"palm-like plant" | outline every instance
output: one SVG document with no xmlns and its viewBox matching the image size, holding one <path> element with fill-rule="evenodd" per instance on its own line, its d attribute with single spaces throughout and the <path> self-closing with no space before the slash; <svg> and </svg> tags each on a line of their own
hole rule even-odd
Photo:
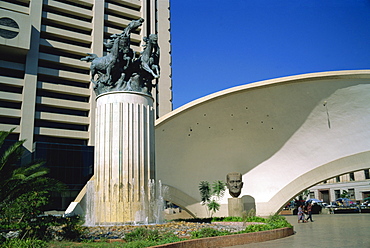
<svg viewBox="0 0 370 248">
<path fill-rule="evenodd" d="M 25 166 L 17 166 L 16 164 L 21 158 L 24 151 L 23 144 L 25 140 L 16 141 L 6 149 L 2 149 L 4 142 L 14 129 L 13 129 L 8 132 L 0 131 L 0 149 L 4 151 L 0 155 L 0 214 L 7 222 L 11 222 L 11 219 L 18 219 L 18 221 L 31 218 L 41 212 L 42 207 L 47 204 L 48 193 L 51 191 L 59 191 L 64 188 L 63 184 L 58 181 L 44 176 L 48 173 L 48 169 L 42 166 L 45 162 L 35 161 Z M 32 215 L 28 218 L 25 216 L 28 212 Z"/>
<path fill-rule="evenodd" d="M 200 192 L 201 197 L 202 205 L 207 205 L 207 209 L 211 212 L 211 218 L 214 213 L 220 209 L 220 204 L 215 200 L 217 199 L 218 200 L 223 197 L 225 190 L 226 184 L 222 181 L 218 180 L 213 182 L 211 187 L 210 183 L 207 181 L 201 181 L 198 187 Z"/>
<path fill-rule="evenodd" d="M 204 205 L 208 202 L 210 201 L 211 195 L 211 189 L 210 185 L 208 181 L 201 181 L 198 188 L 199 188 L 200 193 L 201 197 L 202 204 Z"/>
<path fill-rule="evenodd" d="M 212 185 L 213 192 L 213 196 L 214 195 L 219 199 L 223 197 L 225 190 L 226 185 L 223 181 L 219 180 L 215 181 L 214 181 Z"/>
<path fill-rule="evenodd" d="M 214 200 L 212 200 L 207 204 L 208 208 L 208 209 L 211 213 L 211 219 L 213 215 L 213 214 L 221 209 L 220 208 L 221 205 L 213 199 Z"/>
</svg>

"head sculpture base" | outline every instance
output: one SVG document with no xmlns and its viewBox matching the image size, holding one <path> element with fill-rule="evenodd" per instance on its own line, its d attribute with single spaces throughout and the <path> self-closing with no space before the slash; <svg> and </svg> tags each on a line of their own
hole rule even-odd
<svg viewBox="0 0 370 248">
<path fill-rule="evenodd" d="M 244 206 L 242 198 L 228 198 L 228 216 L 237 217 L 243 217 L 244 207 Z"/>
</svg>

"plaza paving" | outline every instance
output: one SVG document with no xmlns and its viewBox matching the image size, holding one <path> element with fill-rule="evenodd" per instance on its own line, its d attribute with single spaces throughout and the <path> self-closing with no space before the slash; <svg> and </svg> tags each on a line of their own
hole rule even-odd
<svg viewBox="0 0 370 248">
<path fill-rule="evenodd" d="M 335 248 L 348 247 L 365 247 L 370 248 L 370 214 L 323 214 L 321 215 L 313 215 L 314 222 L 302 223 L 297 224 L 297 216 L 286 216 L 287 219 L 294 227 L 295 234 L 291 236 L 281 239 L 263 242 L 244 245 L 232 246 L 232 248 L 258 248 L 305 247 Z"/>
</svg>

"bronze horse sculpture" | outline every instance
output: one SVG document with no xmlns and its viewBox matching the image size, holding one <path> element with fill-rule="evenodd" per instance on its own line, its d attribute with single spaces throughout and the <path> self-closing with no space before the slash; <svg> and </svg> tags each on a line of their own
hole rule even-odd
<svg viewBox="0 0 370 248">
<path fill-rule="evenodd" d="M 120 37 L 117 37 L 114 41 L 113 45 L 108 54 L 102 57 L 99 57 L 95 54 L 88 53 L 88 56 L 85 57 L 80 60 L 83 61 L 91 62 L 90 68 L 91 78 L 91 82 L 95 85 L 96 85 L 98 81 L 107 85 L 109 85 L 112 78 L 111 76 L 111 72 L 113 67 L 117 60 L 118 54 L 118 48 L 120 40 Z M 98 74 L 98 78 L 96 82 L 95 80 L 95 75 Z"/>
<path fill-rule="evenodd" d="M 135 53 L 130 47 L 130 35 L 131 31 L 141 26 L 144 20 L 141 18 L 137 20 L 131 21 L 121 34 L 115 34 L 111 35 L 109 41 L 103 44 L 107 47 L 108 54 L 102 57 L 99 57 L 95 54 L 88 53 L 88 55 L 80 60 L 84 61 L 91 62 L 90 70 L 91 76 L 91 81 L 94 85 L 94 89 L 97 95 L 105 92 L 114 91 L 135 91 L 145 93 L 150 95 L 152 87 L 155 86 L 151 81 L 160 77 L 159 62 L 159 53 L 158 38 L 156 34 L 151 34 L 147 37 L 143 37 L 144 45 L 144 50 L 141 52 L 139 57 L 135 60 Z M 97 79 L 94 78 L 98 75 Z"/>
</svg>

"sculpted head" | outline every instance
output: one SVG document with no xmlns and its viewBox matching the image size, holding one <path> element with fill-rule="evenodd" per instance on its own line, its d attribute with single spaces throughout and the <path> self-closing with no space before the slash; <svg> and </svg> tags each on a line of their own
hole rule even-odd
<svg viewBox="0 0 370 248">
<path fill-rule="evenodd" d="M 240 195 L 242 187 L 243 187 L 242 177 L 241 173 L 236 173 L 228 173 L 226 179 L 226 185 L 229 190 L 230 195 L 234 198 L 236 198 Z"/>
</svg>

